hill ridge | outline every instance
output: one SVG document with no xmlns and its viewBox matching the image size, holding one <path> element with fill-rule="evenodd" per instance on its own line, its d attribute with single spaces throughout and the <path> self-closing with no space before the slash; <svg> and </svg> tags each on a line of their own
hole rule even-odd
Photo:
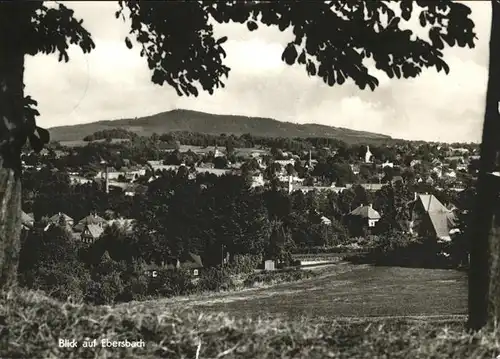
<svg viewBox="0 0 500 359">
<path fill-rule="evenodd" d="M 238 135 L 249 133 L 254 136 L 291 138 L 296 137 L 321 137 L 342 140 L 348 143 L 359 142 L 385 141 L 392 140 L 390 136 L 381 134 L 313 123 L 302 124 L 278 121 L 273 118 L 230 114 L 216 114 L 185 109 L 176 109 L 155 114 L 141 117 L 98 121 L 88 123 L 53 127 L 49 128 L 53 141 L 74 141 L 81 140 L 86 136 L 98 131 L 115 128 L 123 128 L 143 136 L 149 136 L 155 133 L 160 134 L 175 131 L 189 131 L 216 135 L 224 133 Z"/>
</svg>

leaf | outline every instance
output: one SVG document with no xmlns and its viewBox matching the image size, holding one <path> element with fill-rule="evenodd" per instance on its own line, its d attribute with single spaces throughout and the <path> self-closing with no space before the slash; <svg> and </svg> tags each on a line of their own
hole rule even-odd
<svg viewBox="0 0 500 359">
<path fill-rule="evenodd" d="M 398 65 L 393 68 L 395 76 L 399 79 L 401 78 L 401 71 L 399 66 Z"/>
<path fill-rule="evenodd" d="M 254 31 L 258 29 L 258 27 L 257 23 L 251 20 L 247 22 L 247 27 L 250 31 Z"/>
<path fill-rule="evenodd" d="M 309 60 L 307 65 L 306 68 L 307 71 L 310 76 L 315 76 L 316 74 L 316 68 L 315 64 L 311 61 Z"/>
<path fill-rule="evenodd" d="M 34 151 L 38 153 L 43 149 L 43 145 L 41 140 L 36 135 L 32 134 L 29 137 L 30 146 L 32 147 Z"/>
<path fill-rule="evenodd" d="M 306 58 L 305 51 L 302 51 L 298 59 L 298 63 L 301 64 L 305 64 L 306 62 Z"/>
<path fill-rule="evenodd" d="M 227 36 L 224 36 L 220 38 L 216 41 L 217 46 L 218 45 L 219 45 L 226 42 L 228 40 Z"/>
<path fill-rule="evenodd" d="M 132 49 L 133 46 L 131 41 L 127 36 L 125 39 L 125 43 L 128 49 Z"/>
<path fill-rule="evenodd" d="M 40 141 L 41 139 L 42 144 L 48 144 L 50 141 L 50 135 L 49 131 L 43 128 L 37 126 L 36 129 L 39 135 Z"/>
<path fill-rule="evenodd" d="M 292 44 L 294 43 L 289 43 L 285 49 L 282 55 L 282 60 L 286 62 L 289 65 L 293 65 L 298 55 L 295 46 Z"/>
<path fill-rule="evenodd" d="M 421 26 L 424 27 L 425 27 L 427 23 L 426 18 L 426 11 L 423 11 L 419 16 L 419 21 Z"/>
</svg>

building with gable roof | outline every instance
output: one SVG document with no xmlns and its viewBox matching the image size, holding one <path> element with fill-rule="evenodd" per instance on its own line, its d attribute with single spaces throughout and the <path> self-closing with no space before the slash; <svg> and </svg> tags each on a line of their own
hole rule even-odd
<svg viewBox="0 0 500 359">
<path fill-rule="evenodd" d="M 381 217 L 379 213 L 374 208 L 373 210 L 372 204 L 368 204 L 370 205 L 361 205 L 349 213 L 349 216 L 352 216 L 361 218 L 366 226 L 371 227 L 369 228 L 375 227 L 376 223 L 380 220 Z"/>
<path fill-rule="evenodd" d="M 80 237 L 82 242 L 89 244 L 93 244 L 96 240 L 100 238 L 104 231 L 103 227 L 96 224 L 86 224 L 84 228 Z"/>
<path fill-rule="evenodd" d="M 450 232 L 457 227 L 457 218 L 454 212 L 446 207 L 432 194 L 415 194 L 415 199 L 410 204 L 410 233 L 412 233 L 422 237 L 431 237 L 435 238 L 439 241 L 451 241 Z"/>
<path fill-rule="evenodd" d="M 73 227 L 74 231 L 79 232 L 83 232 L 83 229 L 84 231 L 86 225 L 91 224 L 97 225 L 103 227 L 107 225 L 107 221 L 103 218 L 94 213 L 90 214 L 79 221 L 78 224 Z"/>
</svg>

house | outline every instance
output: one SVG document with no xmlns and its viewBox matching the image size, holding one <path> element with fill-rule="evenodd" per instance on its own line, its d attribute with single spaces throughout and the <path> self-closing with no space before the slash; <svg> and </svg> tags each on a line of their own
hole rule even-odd
<svg viewBox="0 0 500 359">
<path fill-rule="evenodd" d="M 377 183 L 363 183 L 359 185 L 364 188 L 367 191 L 371 192 L 375 192 L 381 189 L 384 185 L 385 184 Z M 350 188 L 354 185 L 351 184 L 349 184 L 345 186 L 347 187 L 345 188 Z"/>
<path fill-rule="evenodd" d="M 332 224 L 332 221 L 331 220 L 324 216 L 323 215 L 320 219 L 320 220 L 323 225 L 327 225 L 328 226 Z"/>
<path fill-rule="evenodd" d="M 94 182 L 93 181 L 84 177 L 75 175 L 70 175 L 69 177 L 71 185 L 80 185 L 90 183 Z"/>
<path fill-rule="evenodd" d="M 456 171 L 450 170 L 444 172 L 444 176 L 450 178 L 456 178 L 457 176 L 457 175 Z"/>
<path fill-rule="evenodd" d="M 60 212 L 56 214 L 49 218 L 48 222 L 51 224 L 57 225 L 62 223 L 63 222 L 70 227 L 73 227 L 74 223 L 74 219 L 63 213 Z"/>
<path fill-rule="evenodd" d="M 91 213 L 91 214 L 85 217 L 78 222 L 78 224 L 73 227 L 74 231 L 79 232 L 83 232 L 83 229 L 84 231 L 86 225 L 90 224 L 94 224 L 99 226 L 104 227 L 107 225 L 107 221 L 95 213 Z"/>
<path fill-rule="evenodd" d="M 258 173 L 260 174 L 253 175 L 251 178 L 251 188 L 261 187 L 265 185 L 265 181 L 263 176 L 262 173 Z"/>
<path fill-rule="evenodd" d="M 94 243 L 101 236 L 104 231 L 104 230 L 103 226 L 95 225 L 97 224 L 89 224 L 85 225 L 80 237 L 82 242 L 89 244 Z"/>
<path fill-rule="evenodd" d="M 400 182 L 402 182 L 403 184 L 404 180 L 403 177 L 399 175 L 396 175 L 398 176 L 394 176 L 391 180 L 391 183 L 394 184 Z"/>
<path fill-rule="evenodd" d="M 422 161 L 417 159 L 415 159 L 410 162 L 410 167 L 414 167 L 420 164 L 421 164 Z"/>
<path fill-rule="evenodd" d="M 463 164 L 464 162 L 464 158 L 461 156 L 448 156 L 450 157 L 445 157 L 445 161 L 448 163 L 455 161 L 458 163 L 456 164 Z"/>
<path fill-rule="evenodd" d="M 34 219 L 33 214 L 28 214 L 23 211 L 22 211 L 21 215 L 22 229 L 26 230 L 30 230 L 33 228 L 34 224 Z"/>
<path fill-rule="evenodd" d="M 180 263 L 180 268 L 183 269 L 189 270 L 190 273 L 194 276 L 198 276 L 203 267 L 203 265 L 202 260 L 200 256 L 192 253 L 188 253 L 188 254 Z"/>
<path fill-rule="evenodd" d="M 165 267 L 169 269 L 183 269 L 187 270 L 194 276 L 198 276 L 203 268 L 204 268 L 202 260 L 200 256 L 190 252 L 183 256 L 179 258 L 175 258 L 171 257 L 164 264 Z"/>
<path fill-rule="evenodd" d="M 119 218 L 107 221 L 107 224 L 103 227 L 115 225 L 124 230 L 127 232 L 132 231 L 134 227 L 135 223 L 134 219 Z"/>
<path fill-rule="evenodd" d="M 367 205 L 361 205 L 349 213 L 349 217 L 356 217 L 361 219 L 363 225 L 365 225 L 370 228 L 375 227 L 376 223 L 380 220 L 381 216 L 377 211 L 373 209 L 372 204 Z"/>
<path fill-rule="evenodd" d="M 294 166 L 295 164 L 295 159 L 291 158 L 293 159 L 281 160 L 275 160 L 274 162 L 279 164 L 284 168 L 288 165 L 290 164 Z"/>
<path fill-rule="evenodd" d="M 356 175 L 358 175 L 360 172 L 360 165 L 356 164 L 352 164 L 350 165 L 352 172 Z"/>
<path fill-rule="evenodd" d="M 328 186 L 303 186 L 299 185 L 297 186 L 293 186 L 290 182 L 289 184 L 289 193 L 292 193 L 298 190 L 305 194 L 309 192 L 317 191 L 320 192 L 332 192 L 339 193 L 346 189 L 346 187 Z"/>
<path fill-rule="evenodd" d="M 451 210 L 447 208 L 432 194 L 415 194 L 415 199 L 410 204 L 410 232 L 419 236 L 426 237 L 433 237 L 440 241 L 451 241 L 450 232 L 457 226 L 457 219 L 455 213 Z"/>
</svg>

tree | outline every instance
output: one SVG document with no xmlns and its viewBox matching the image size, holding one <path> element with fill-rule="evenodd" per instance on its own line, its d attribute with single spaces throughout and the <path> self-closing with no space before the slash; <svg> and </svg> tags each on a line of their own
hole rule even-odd
<svg viewBox="0 0 500 359">
<path fill-rule="evenodd" d="M 500 319 L 500 267 L 497 262 L 500 251 L 500 241 L 498 217 L 498 202 L 494 200 L 498 197 L 499 189 L 498 178 L 490 174 L 498 169 L 499 150 L 497 134 L 500 130 L 500 84 L 498 80 L 500 76 L 500 67 L 498 63 L 500 59 L 500 3 L 496 0 L 492 0 L 492 19 L 490 35 L 490 52 L 485 114 L 480 152 L 481 156 L 478 165 L 477 193 L 467 236 L 470 243 L 469 298 L 469 320 L 468 325 L 472 330 L 477 330 L 489 323 L 491 324 Z"/>
<path fill-rule="evenodd" d="M 283 61 L 290 65 L 297 63 L 305 68 L 309 75 L 319 77 L 330 86 L 343 84 L 350 78 L 361 90 L 370 87 L 373 91 L 379 83 L 363 61 L 371 57 L 378 68 L 392 78 L 415 78 L 426 68 L 449 71 L 441 50 L 446 46 L 474 47 L 474 24 L 469 17 L 471 11 L 466 5 L 450 1 L 433 2 L 404 0 L 397 3 L 336 1 L 332 2 L 241 2 L 227 3 L 202 1 L 194 2 L 142 2 L 121 0 L 115 17 L 125 19 L 124 10 L 128 9 L 131 22 L 131 34 L 135 37 L 152 73 L 151 82 L 161 85 L 165 83 L 173 87 L 180 96 L 199 95 L 200 88 L 212 94 L 216 88 L 224 87 L 222 78 L 228 76 L 230 69 L 222 62 L 225 55 L 223 44 L 228 37 L 215 38 L 212 23 L 238 22 L 247 26 L 250 31 L 257 29 L 257 21 L 284 30 L 292 27 L 294 38 L 286 47 L 282 55 Z M 33 148 L 39 151 L 49 140 L 48 131 L 36 127 L 34 101 L 24 96 L 24 55 L 59 53 L 59 60 L 68 61 L 68 43 L 77 44 L 86 53 L 95 47 L 90 34 L 74 16 L 73 11 L 61 4 L 49 9 L 42 1 L 0 3 L 0 103 L 0 135 L 0 284 L 9 285 L 15 281 L 19 249 L 21 204 L 21 149 L 28 137 Z M 412 15 L 418 16 L 421 25 L 429 30 L 429 41 L 425 40 L 400 27 L 401 20 L 409 20 Z M 128 48 L 132 48 L 132 42 L 127 37 L 124 42 Z"/>
</svg>

